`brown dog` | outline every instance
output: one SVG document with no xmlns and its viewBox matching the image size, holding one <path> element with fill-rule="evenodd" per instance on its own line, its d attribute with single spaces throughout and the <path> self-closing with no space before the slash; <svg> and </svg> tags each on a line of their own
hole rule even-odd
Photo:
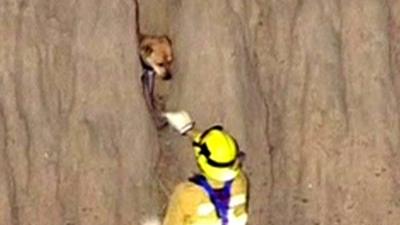
<svg viewBox="0 0 400 225">
<path fill-rule="evenodd" d="M 143 68 L 143 72 L 141 77 L 144 94 L 147 104 L 154 114 L 159 114 L 160 108 L 156 102 L 154 95 L 155 85 L 156 80 L 168 80 L 172 78 L 170 71 L 170 67 L 173 59 L 171 42 L 167 36 L 142 36 L 139 45 L 139 51 L 141 63 Z"/>
<path fill-rule="evenodd" d="M 173 59 L 171 42 L 167 36 L 148 36 L 140 35 L 139 50 L 140 58 L 143 69 L 143 72 L 141 77 L 143 92 L 146 102 L 146 103 L 155 122 L 156 126 L 160 129 L 167 125 L 167 120 L 162 116 L 161 112 L 161 108 L 160 102 L 156 101 L 155 94 L 155 82 L 160 79 L 167 80 L 172 78 L 170 71 L 170 67 Z"/>
<path fill-rule="evenodd" d="M 145 35 L 140 31 L 139 14 L 139 1 L 135 0 L 136 22 L 137 33 L 139 44 L 139 54 L 141 63 L 143 68 L 143 72 L 141 77 L 143 92 L 146 103 L 155 122 L 157 127 L 161 128 L 167 125 L 167 121 L 161 114 L 162 107 L 160 103 L 156 101 L 155 94 L 156 80 L 168 80 L 172 78 L 170 71 L 171 64 L 173 60 L 172 45 L 170 39 L 165 35 Z"/>
<path fill-rule="evenodd" d="M 172 45 L 170 39 L 165 35 L 161 36 L 147 35 L 139 34 L 139 52 L 142 63 L 144 68 L 147 69 L 154 70 L 156 75 L 157 76 L 165 80 L 171 79 L 170 69 L 173 59 L 172 49 Z"/>
</svg>

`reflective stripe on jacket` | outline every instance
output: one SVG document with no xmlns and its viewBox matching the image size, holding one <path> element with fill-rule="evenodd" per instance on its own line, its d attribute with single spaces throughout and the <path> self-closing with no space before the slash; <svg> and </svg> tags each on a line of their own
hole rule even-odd
<svg viewBox="0 0 400 225">
<path fill-rule="evenodd" d="M 221 225 L 222 223 L 216 212 L 214 204 L 210 200 L 206 191 L 201 187 L 191 182 L 187 181 L 180 184 L 176 187 L 171 197 L 166 215 L 164 220 L 163 225 Z M 235 179 L 232 184 L 231 191 L 231 197 L 229 203 L 228 217 L 229 221 L 228 225 L 245 225 L 247 221 L 247 180 L 242 171 Z M 216 182 L 210 182 L 210 184 L 214 189 L 222 188 L 224 184 Z"/>
</svg>

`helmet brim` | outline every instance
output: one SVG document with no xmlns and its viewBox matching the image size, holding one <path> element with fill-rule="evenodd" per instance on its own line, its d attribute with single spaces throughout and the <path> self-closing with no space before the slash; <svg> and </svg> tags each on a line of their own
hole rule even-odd
<svg viewBox="0 0 400 225">
<path fill-rule="evenodd" d="M 239 164 L 238 159 L 233 166 L 229 167 L 223 167 L 225 168 L 211 166 L 207 163 L 206 158 L 201 156 L 202 159 L 199 159 L 198 162 L 199 167 L 206 177 L 216 181 L 225 182 L 233 179 L 238 175 L 239 171 Z"/>
</svg>

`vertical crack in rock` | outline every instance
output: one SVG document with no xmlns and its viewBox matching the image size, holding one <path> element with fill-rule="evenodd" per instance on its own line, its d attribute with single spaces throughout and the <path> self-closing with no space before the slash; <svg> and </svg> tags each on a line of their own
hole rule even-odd
<svg viewBox="0 0 400 225">
<path fill-rule="evenodd" d="M 116 198 L 115 202 L 116 206 L 114 214 L 114 217 L 115 225 L 120 225 L 122 221 L 122 214 L 123 194 L 123 176 L 124 176 L 122 156 L 120 149 L 118 145 L 119 141 L 116 141 L 115 132 L 110 136 L 111 146 L 115 154 L 115 158 L 117 166 L 116 170 L 117 176 L 116 181 L 117 179 L 116 188 L 116 194 Z"/>
<path fill-rule="evenodd" d="M 24 88 L 22 82 L 23 70 L 24 62 L 23 64 L 22 45 L 22 39 L 24 23 L 24 12 L 27 6 L 26 0 L 22 0 L 18 2 L 18 13 L 16 17 L 16 31 L 14 51 L 14 67 L 13 74 L 10 75 L 14 80 L 14 93 L 16 105 L 17 106 L 16 110 L 23 124 L 23 130 L 26 137 L 26 145 L 24 148 L 27 164 L 26 168 L 27 172 L 26 191 L 28 191 L 31 183 L 32 173 L 31 169 L 32 165 L 31 148 L 31 131 L 27 114 L 24 104 L 25 101 L 22 92 Z"/>
<path fill-rule="evenodd" d="M 2 105 L 0 105 L 0 124 L 1 128 L 0 134 L 4 134 L 2 140 L 0 140 L 0 148 L 2 161 L 0 165 L 4 165 L 1 168 L 5 174 L 8 200 L 9 207 L 10 209 L 11 225 L 20 225 L 19 204 L 17 196 L 18 194 L 16 182 L 16 174 L 14 173 L 14 169 L 11 164 L 11 160 L 9 156 L 8 149 L 8 138 L 7 136 L 8 132 L 5 119 L 4 112 Z"/>
<path fill-rule="evenodd" d="M 339 60 L 339 71 L 337 79 L 339 83 L 337 86 L 341 91 L 337 92 L 339 93 L 339 103 L 341 103 L 341 106 L 343 110 L 344 117 L 345 123 L 344 122 L 345 127 L 344 129 L 345 133 L 343 137 L 347 136 L 349 133 L 350 120 L 350 116 L 348 110 L 348 92 L 346 83 L 347 81 L 347 77 L 346 77 L 344 68 L 345 58 L 343 48 L 344 48 L 343 43 L 343 26 L 342 7 L 342 1 L 337 1 L 339 18 L 339 27 L 336 29 L 334 29 L 335 39 L 337 41 L 337 45 Z"/>
</svg>

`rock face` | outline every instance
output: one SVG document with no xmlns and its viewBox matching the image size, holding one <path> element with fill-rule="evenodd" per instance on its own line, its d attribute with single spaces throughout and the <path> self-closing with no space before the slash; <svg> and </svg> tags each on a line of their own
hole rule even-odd
<svg viewBox="0 0 400 225">
<path fill-rule="evenodd" d="M 0 102 L 0 224 L 9 225 L 35 224 L 39 225 L 112 224 L 135 224 L 146 213 L 158 210 L 152 175 L 159 146 L 154 140 L 156 131 L 147 112 L 139 84 L 140 68 L 137 57 L 134 7 L 132 1 L 108 1 L 100 4 L 96 1 L 50 1 L 46 0 L 28 1 L 5 1 L 0 4 Z"/>
<path fill-rule="evenodd" d="M 370 1 L 286 1 L 274 2 L 264 1 L 264 8 L 270 9 L 262 15 L 263 24 L 258 35 L 258 54 L 264 91 L 271 113 L 269 135 L 274 151 L 272 152 L 273 184 L 270 206 L 274 213 L 270 216 L 272 224 L 397 224 L 400 218 L 399 199 L 399 100 L 398 84 L 399 76 L 399 59 L 398 38 L 400 34 L 398 16 L 399 4 L 394 2 Z"/>
<path fill-rule="evenodd" d="M 250 225 L 376 225 L 396 225 L 400 219 L 400 4 L 397 0 L 344 1 L 336 0 L 318 1 L 296 0 L 218 0 L 139 0 L 141 30 L 147 33 L 168 33 L 175 45 L 174 80 L 166 84 L 167 110 L 185 109 L 192 115 L 200 129 L 219 122 L 236 137 L 242 150 L 247 154 L 245 165 L 250 181 Z M 0 3 L 0 113 L 0 224 L 20 225 L 137 224 L 147 215 L 163 212 L 164 202 L 175 185 L 196 170 L 190 143 L 169 129 L 157 132 L 145 106 L 139 83 L 140 68 L 137 58 L 134 1 L 54 0 L 5 0 Z"/>
</svg>

